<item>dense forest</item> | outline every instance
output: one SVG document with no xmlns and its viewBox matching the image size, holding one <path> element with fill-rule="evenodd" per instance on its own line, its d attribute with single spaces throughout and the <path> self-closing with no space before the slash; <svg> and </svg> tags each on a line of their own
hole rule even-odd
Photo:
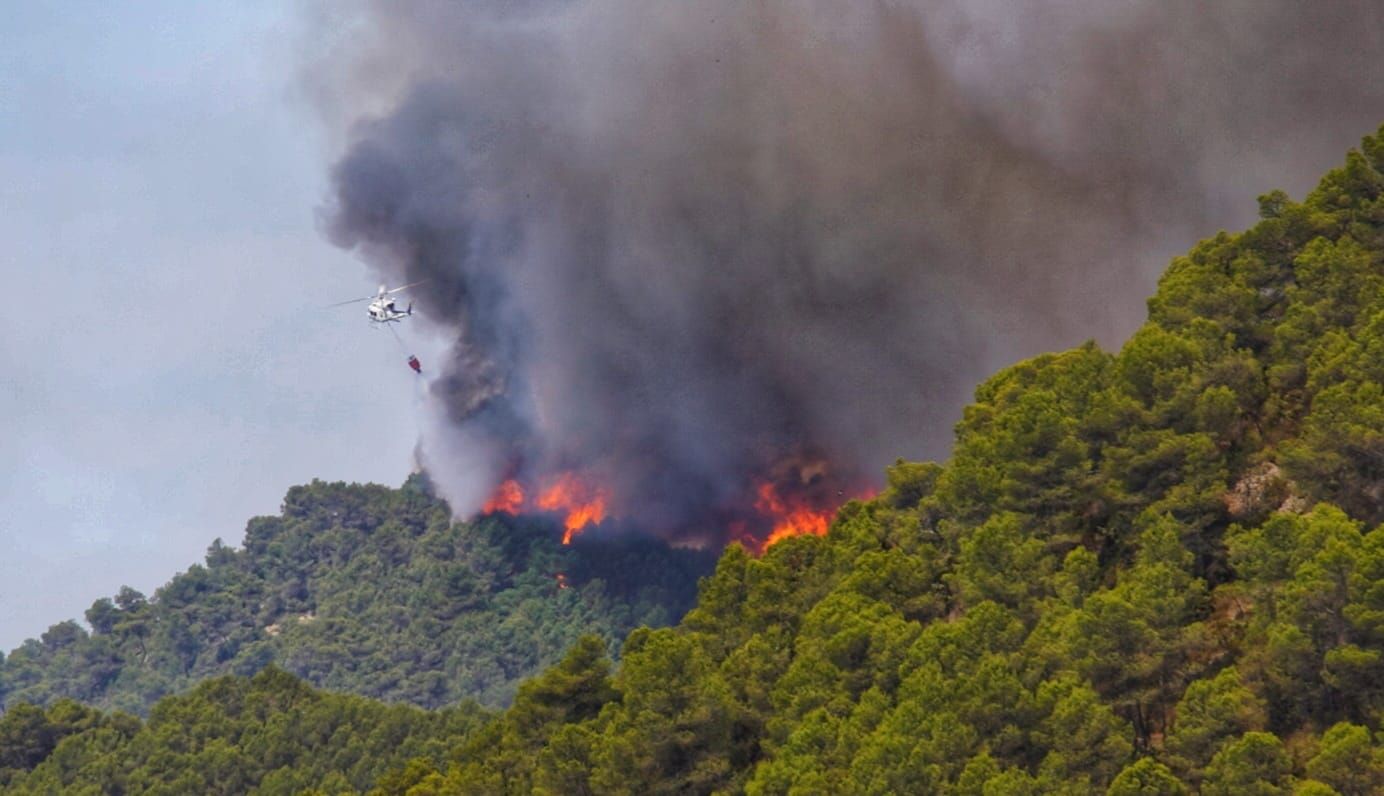
<svg viewBox="0 0 1384 796">
<path fill-rule="evenodd" d="M 1172 262 L 1149 306 L 1149 321 L 1114 355 L 1089 345 L 1019 363 L 983 383 L 957 426 L 954 450 L 946 464 L 898 462 L 879 496 L 843 506 L 826 537 L 791 537 L 756 558 L 737 545 L 726 550 L 680 625 L 629 633 L 616 666 L 599 637 L 581 638 L 560 663 L 522 685 L 508 710 L 490 715 L 465 707 L 429 712 L 313 692 L 274 668 L 252 680 L 225 678 L 157 704 L 147 721 L 59 702 L 45 709 L 12 706 L 0 722 L 0 768 L 14 792 L 216 792 L 209 770 L 245 771 L 231 791 L 368 790 L 382 794 L 547 793 L 1347 794 L 1384 793 L 1384 178 L 1383 129 L 1298 204 L 1277 191 L 1260 198 L 1261 222 L 1241 234 L 1218 234 Z"/>
<path fill-rule="evenodd" d="M 442 707 L 470 697 L 491 706 L 507 704 L 520 680 L 557 661 L 582 633 L 599 634 L 614 653 L 626 634 L 640 625 L 662 626 L 677 621 L 694 601 L 697 579 L 715 564 L 710 554 L 670 548 L 655 539 L 598 528 L 564 546 L 554 518 L 493 515 L 457 523 L 419 475 L 399 489 L 317 482 L 288 490 L 281 516 L 250 520 L 242 550 L 214 542 L 204 563 L 178 575 L 149 598 L 130 588 L 95 602 L 85 615 L 90 631 L 73 621 L 58 623 L 0 660 L 0 707 L 20 702 L 44 705 L 61 698 L 142 714 L 163 695 L 182 692 L 201 679 L 222 674 L 254 674 L 271 662 L 323 688 L 427 707 Z"/>
</svg>

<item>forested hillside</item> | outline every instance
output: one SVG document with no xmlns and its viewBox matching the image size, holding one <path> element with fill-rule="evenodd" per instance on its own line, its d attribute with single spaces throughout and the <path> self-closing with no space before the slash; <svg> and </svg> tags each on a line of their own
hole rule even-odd
<svg viewBox="0 0 1384 796">
<path fill-rule="evenodd" d="M 614 651 L 627 632 L 640 625 L 666 625 L 679 619 L 695 598 L 696 581 L 715 562 L 708 554 L 672 549 L 652 538 L 591 533 L 564 547 L 561 530 L 550 518 L 495 515 L 463 523 L 453 522 L 445 504 L 430 495 L 424 480 L 416 475 L 402 489 L 316 482 L 289 490 L 280 516 L 251 520 L 241 550 L 214 543 L 205 559 L 146 598 L 130 588 L 95 602 L 85 614 L 90 632 L 74 621 L 59 623 L 0 660 L 0 707 L 20 702 L 45 704 L 61 698 L 143 714 L 162 695 L 178 693 L 210 675 L 255 673 L 271 662 L 324 688 L 439 708 L 468 697 L 493 706 L 508 703 L 519 680 L 556 661 L 582 633 L 598 633 Z"/>
<path fill-rule="evenodd" d="M 473 728 L 465 714 L 414 714 L 416 743 L 451 745 L 448 756 L 424 749 L 404 764 L 394 749 L 355 771 L 388 769 L 376 793 L 580 793 L 1367 794 L 1384 792 L 1384 295 L 1384 129 L 1299 204 L 1276 192 L 1261 198 L 1262 221 L 1245 233 L 1216 235 L 1172 263 L 1149 306 L 1149 322 L 1115 355 L 1089 345 L 1016 364 L 982 385 L 957 426 L 954 453 L 946 464 L 898 462 L 880 496 L 843 507 L 826 537 L 790 537 L 757 559 L 733 545 L 701 586 L 697 605 L 676 627 L 634 630 L 614 668 L 596 639 L 582 640 L 560 664 L 522 686 L 512 707 Z M 24 753 L 13 708 L 0 723 L 0 754 L 17 793 L 84 786 L 95 792 L 145 792 L 141 762 L 162 754 L 160 776 L 192 775 L 197 753 L 250 754 L 264 792 L 285 793 L 309 781 L 335 793 L 339 769 L 300 750 L 334 750 L 335 736 L 304 721 L 297 702 L 265 708 L 267 723 L 294 723 L 300 730 L 275 737 L 244 733 L 235 722 L 155 723 L 189 701 L 162 702 L 147 725 L 57 705 L 41 721 L 68 728 L 66 739 Z M 240 693 L 257 686 L 233 679 L 197 692 L 211 715 L 215 688 Z"/>
<path fill-rule="evenodd" d="M 444 761 L 453 739 L 474 730 L 488 715 L 473 703 L 436 711 L 385 703 L 361 697 L 320 692 L 273 666 L 251 678 L 227 677 L 205 681 L 188 694 L 165 698 L 156 705 L 147 722 L 123 713 L 105 714 L 70 700 L 60 700 L 45 710 L 24 703 L 13 707 L 0 718 L 0 790 L 8 792 L 14 776 L 46 759 L 40 775 L 28 778 L 23 789 L 49 793 L 90 793 L 241 794 L 253 789 L 286 794 L 317 786 L 333 793 L 363 789 L 411 760 Z M 62 762 L 82 760 L 81 773 Z"/>
</svg>

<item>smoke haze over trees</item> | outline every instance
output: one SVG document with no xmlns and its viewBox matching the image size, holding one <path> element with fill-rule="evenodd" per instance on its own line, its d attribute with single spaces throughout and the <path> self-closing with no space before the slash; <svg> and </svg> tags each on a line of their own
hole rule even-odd
<svg viewBox="0 0 1384 796">
<path fill-rule="evenodd" d="M 1080 1 L 1026 4 L 957 0 L 931 3 L 374 3 L 322 18 L 333 44 L 310 55 L 309 80 L 343 149 L 323 217 L 332 241 L 356 249 L 390 282 L 432 280 L 417 296 L 422 312 L 456 339 L 433 390 L 436 424 L 421 440 L 422 459 L 460 513 L 476 507 L 514 469 L 540 474 L 574 470 L 610 492 L 612 511 L 652 531 L 715 540 L 759 477 L 820 481 L 847 490 L 896 457 L 939 456 L 971 385 L 1003 362 L 1091 337 L 1117 343 L 1138 324 L 1140 303 L 1166 257 L 1209 229 L 1247 222 L 1254 208 L 1243 198 L 1275 186 L 1299 190 L 1384 114 L 1384 84 L 1362 66 L 1384 55 L 1384 8 L 1373 2 L 1122 3 Z"/>
</svg>

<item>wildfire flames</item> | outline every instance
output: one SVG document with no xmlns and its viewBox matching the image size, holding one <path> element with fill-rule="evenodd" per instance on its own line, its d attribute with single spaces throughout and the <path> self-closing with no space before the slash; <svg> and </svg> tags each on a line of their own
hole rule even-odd
<svg viewBox="0 0 1384 796">
<path fill-rule="evenodd" d="M 570 472 L 561 475 L 557 480 L 541 493 L 536 502 L 538 508 L 548 511 L 565 513 L 563 544 L 569 544 L 573 536 L 590 524 L 598 523 L 605 518 L 606 497 L 602 490 L 590 488 Z"/>
<path fill-rule="evenodd" d="M 720 538 L 735 538 L 756 554 L 762 554 L 773 544 L 793 536 L 827 534 L 834 512 L 847 498 L 867 498 L 871 490 L 855 488 L 848 492 L 828 477 L 827 466 L 819 461 L 806 464 L 791 459 L 774 470 L 774 477 L 758 479 L 746 491 L 743 499 L 725 511 L 723 528 L 730 532 Z M 564 529 L 562 543 L 569 544 L 576 535 L 611 516 L 609 492 L 585 480 L 574 471 L 565 471 L 553 477 L 526 485 L 515 478 L 507 479 L 498 486 L 483 508 L 482 512 L 518 514 L 526 510 L 561 514 Z"/>
<path fill-rule="evenodd" d="M 834 508 L 826 510 L 815 509 L 805 504 L 795 504 L 785 500 L 773 482 L 765 481 L 758 486 L 754 507 L 763 516 L 773 521 L 772 529 L 762 542 L 753 544 L 761 553 L 773 544 L 785 538 L 808 534 L 822 536 L 827 532 Z"/>
<path fill-rule="evenodd" d="M 560 475 L 539 492 L 537 499 L 533 501 L 533 507 L 542 511 L 564 514 L 564 527 L 563 544 L 570 544 L 572 538 L 590 525 L 600 523 L 606 516 L 607 495 L 603 490 L 589 486 L 573 473 L 567 472 Z M 507 479 L 499 485 L 482 509 L 483 514 L 499 512 L 517 514 L 526 507 L 526 497 L 524 487 L 515 479 Z"/>
<path fill-rule="evenodd" d="M 499 485 L 482 509 L 482 513 L 493 513 L 502 512 L 512 514 L 517 514 L 524 504 L 524 492 L 522 487 L 516 480 L 508 479 Z"/>
</svg>

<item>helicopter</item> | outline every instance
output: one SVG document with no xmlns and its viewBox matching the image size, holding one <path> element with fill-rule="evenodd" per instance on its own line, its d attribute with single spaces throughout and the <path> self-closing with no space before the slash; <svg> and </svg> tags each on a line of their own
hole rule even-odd
<svg viewBox="0 0 1384 796">
<path fill-rule="evenodd" d="M 328 306 L 333 307 L 366 301 L 371 301 L 367 309 L 369 320 L 376 324 L 385 324 L 393 322 L 400 322 L 413 314 L 413 306 L 411 300 L 405 309 L 397 309 L 393 294 L 424 283 L 420 281 L 390 289 L 385 285 L 380 285 L 377 294 L 361 298 L 336 303 Z"/>
<path fill-rule="evenodd" d="M 375 295 L 336 303 L 328 306 L 334 307 L 366 301 L 370 302 L 367 309 L 369 320 L 374 328 L 401 321 L 413 315 L 413 305 L 411 300 L 405 309 L 398 308 L 392 295 L 424 283 L 427 279 L 391 289 L 382 284 Z M 422 375 L 421 363 L 415 355 L 409 354 L 406 362 L 415 373 Z M 402 349 L 404 343 L 394 328 L 390 325 L 390 329 Z"/>
</svg>

